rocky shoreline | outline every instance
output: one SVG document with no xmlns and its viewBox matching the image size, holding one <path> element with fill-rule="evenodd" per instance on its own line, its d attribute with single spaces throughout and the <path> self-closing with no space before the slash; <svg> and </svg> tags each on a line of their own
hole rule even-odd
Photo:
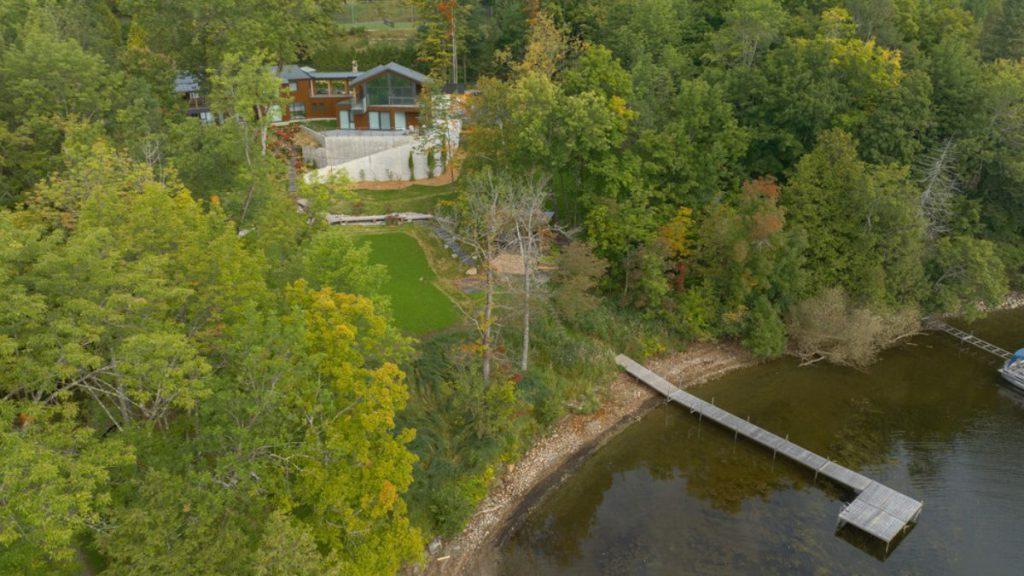
<svg viewBox="0 0 1024 576">
<path fill-rule="evenodd" d="M 480 504 L 462 532 L 448 541 L 435 541 L 430 547 L 425 564 L 410 571 L 425 576 L 472 576 L 494 574 L 497 568 L 499 548 L 531 510 L 550 492 L 575 471 L 588 457 L 619 432 L 663 402 L 656 394 L 621 373 L 609 387 L 606 400 L 596 413 L 567 416 L 558 423 L 515 464 L 509 465 Z M 666 355 L 647 363 L 653 370 L 682 389 L 712 380 L 734 370 L 756 364 L 758 359 L 735 344 L 702 343 L 691 346 L 685 351 Z M 1024 308 L 1024 293 L 1011 293 L 1002 304 L 986 311 Z"/>
<path fill-rule="evenodd" d="M 536 442 L 520 460 L 506 469 L 477 508 L 462 533 L 447 542 L 433 542 L 424 566 L 416 569 L 414 573 L 435 576 L 481 575 L 495 573 L 498 548 L 542 498 L 573 472 L 591 454 L 620 431 L 663 402 L 654 393 L 624 374 L 620 374 L 608 388 L 606 400 L 598 411 L 591 414 L 567 416 L 557 423 L 547 435 Z M 649 362 L 650 367 L 678 386 L 686 387 L 709 381 L 733 370 L 757 364 L 757 358 L 734 344 L 696 344 L 683 352 L 670 354 Z"/>
</svg>

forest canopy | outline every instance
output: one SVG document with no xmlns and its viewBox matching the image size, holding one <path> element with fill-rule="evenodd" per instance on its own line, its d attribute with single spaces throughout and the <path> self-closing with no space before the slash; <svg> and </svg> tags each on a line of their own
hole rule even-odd
<svg viewBox="0 0 1024 576">
<path fill-rule="evenodd" d="M 1024 0 L 409 0 L 416 24 L 382 33 L 345 23 L 340 14 L 374 2 L 214 0 L 13 0 L 0 3 L 0 376 L 0 572 L 26 574 L 245 574 L 389 575 L 422 558 L 426 541 L 459 532 L 500 471 L 563 414 L 597 409 L 617 352 L 643 357 L 700 340 L 734 340 L 761 358 L 784 354 L 862 367 L 932 314 L 979 315 L 1024 286 Z M 352 195 L 343 181 L 309 183 L 295 176 L 305 168 L 287 131 L 264 112 L 287 104 L 272 66 L 295 64 L 347 70 L 355 59 L 371 65 L 393 59 L 433 76 L 420 110 L 425 118 L 444 113 L 439 88 L 453 80 L 468 91 L 460 153 L 449 159 L 460 175 L 436 210 L 439 226 L 481 265 L 471 294 L 449 294 L 465 318 L 451 329 L 414 338 L 398 328 L 384 288 L 390 280 L 364 244 L 327 227 L 324 214 Z M 194 74 L 218 122 L 191 119 L 172 86 L 179 73 Z M 524 273 L 506 283 L 489 263 L 507 251 L 517 253 Z"/>
</svg>

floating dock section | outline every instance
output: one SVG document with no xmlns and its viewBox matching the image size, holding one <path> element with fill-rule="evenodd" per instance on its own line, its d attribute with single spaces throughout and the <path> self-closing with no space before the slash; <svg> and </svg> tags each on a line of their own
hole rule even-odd
<svg viewBox="0 0 1024 576">
<path fill-rule="evenodd" d="M 618 355 L 616 363 L 634 377 L 672 401 L 703 417 L 714 421 L 725 428 L 745 437 L 814 471 L 815 477 L 822 475 L 854 491 L 858 496 L 839 513 L 839 525 L 849 524 L 885 542 L 887 546 L 910 525 L 916 522 L 922 508 L 922 503 L 765 430 L 714 405 L 681 390 L 650 370 L 624 355 Z"/>
</svg>

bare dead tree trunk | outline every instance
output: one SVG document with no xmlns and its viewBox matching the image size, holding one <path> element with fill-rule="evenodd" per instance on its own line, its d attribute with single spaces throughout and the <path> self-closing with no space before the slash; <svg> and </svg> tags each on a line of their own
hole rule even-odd
<svg viewBox="0 0 1024 576">
<path fill-rule="evenodd" d="M 508 203 L 511 216 L 515 226 L 516 240 L 523 266 L 523 321 L 521 370 L 525 372 L 529 367 L 531 315 L 534 278 L 543 231 L 547 226 L 543 210 L 548 194 L 546 178 L 536 178 L 531 175 L 526 181 L 519 184 L 512 190 Z"/>
<path fill-rule="evenodd" d="M 531 277 L 532 265 L 528 260 L 530 256 L 523 240 L 522 233 L 517 230 L 517 235 L 519 239 L 521 257 L 523 261 L 523 288 L 524 292 L 523 301 L 523 322 L 522 351 L 520 367 L 523 372 L 527 371 L 529 367 L 530 334 L 531 288 Z"/>
<path fill-rule="evenodd" d="M 493 355 L 493 331 L 494 289 L 494 283 L 493 270 L 489 264 L 485 264 L 486 268 L 486 292 L 484 312 L 482 340 L 482 376 L 485 385 L 489 384 L 491 372 L 491 363 Z"/>
</svg>

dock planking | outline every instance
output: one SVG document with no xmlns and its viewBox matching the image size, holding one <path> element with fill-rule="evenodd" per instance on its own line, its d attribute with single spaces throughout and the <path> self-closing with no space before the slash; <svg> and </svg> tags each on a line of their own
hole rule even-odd
<svg viewBox="0 0 1024 576">
<path fill-rule="evenodd" d="M 792 460 L 814 471 L 815 476 L 824 476 L 857 493 L 857 497 L 840 511 L 838 523 L 851 525 L 885 542 L 887 546 L 912 523 L 916 522 L 923 506 L 920 502 L 798 445 L 678 388 L 654 372 L 624 355 L 618 355 L 616 363 L 634 377 L 672 401 L 742 436 Z"/>
</svg>

